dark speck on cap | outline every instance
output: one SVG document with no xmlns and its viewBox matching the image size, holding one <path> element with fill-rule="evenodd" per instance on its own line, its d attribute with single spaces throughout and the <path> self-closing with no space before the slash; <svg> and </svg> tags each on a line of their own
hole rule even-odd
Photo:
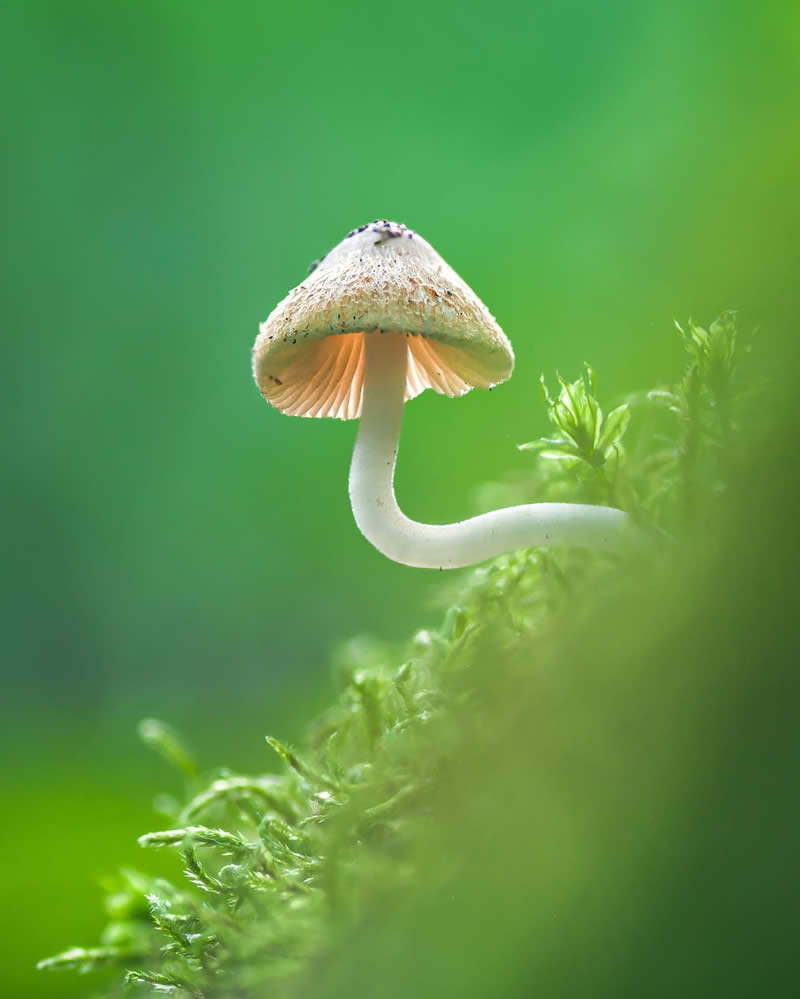
<svg viewBox="0 0 800 999">
<path fill-rule="evenodd" d="M 405 225 L 394 223 L 386 219 L 376 219 L 371 222 L 360 226 L 348 232 L 345 238 L 349 238 L 357 234 L 360 234 L 368 230 L 380 235 L 381 239 L 379 242 L 403 236 L 407 236 L 410 240 L 416 234 Z M 316 264 L 321 263 L 324 257 L 314 263 Z"/>
</svg>

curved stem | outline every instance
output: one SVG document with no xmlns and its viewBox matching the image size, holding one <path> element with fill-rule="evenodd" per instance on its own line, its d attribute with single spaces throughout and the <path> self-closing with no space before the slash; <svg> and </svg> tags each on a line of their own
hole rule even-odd
<svg viewBox="0 0 800 999">
<path fill-rule="evenodd" d="M 526 548 L 555 545 L 588 547 L 609 550 L 618 549 L 632 530 L 628 516 L 620 510 L 606 507 L 563 503 L 544 503 L 512 506 L 446 525 L 421 524 L 406 517 L 398 507 L 394 492 L 394 474 L 402 417 L 408 360 L 408 348 L 403 335 L 374 333 L 364 335 L 365 367 L 362 412 L 350 470 L 349 491 L 355 520 L 363 535 L 388 558 L 407 565 L 424 568 L 451 569 L 479 563 L 502 553 Z"/>
</svg>

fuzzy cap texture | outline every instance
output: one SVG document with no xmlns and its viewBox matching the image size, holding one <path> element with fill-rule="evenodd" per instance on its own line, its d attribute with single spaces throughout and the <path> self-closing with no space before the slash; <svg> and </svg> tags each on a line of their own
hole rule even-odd
<svg viewBox="0 0 800 999">
<path fill-rule="evenodd" d="M 286 414 L 351 419 L 360 416 L 363 390 L 365 335 L 398 335 L 408 338 L 407 400 L 428 388 L 453 397 L 474 387 L 489 388 L 511 377 L 514 357 L 510 342 L 484 304 L 425 239 L 405 226 L 382 219 L 354 229 L 316 265 L 308 277 L 278 304 L 261 327 L 252 352 L 253 374 L 265 399 Z"/>
</svg>

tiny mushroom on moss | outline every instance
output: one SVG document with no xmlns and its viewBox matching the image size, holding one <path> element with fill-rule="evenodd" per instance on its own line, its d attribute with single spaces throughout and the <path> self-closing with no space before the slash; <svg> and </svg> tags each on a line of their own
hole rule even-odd
<svg viewBox="0 0 800 999">
<path fill-rule="evenodd" d="M 408 566 L 442 569 L 476 564 L 504 552 L 550 544 L 615 549 L 632 531 L 628 516 L 618 509 L 580 504 L 540 503 L 508 507 L 451 524 L 431 525 L 412 521 L 399 510 L 394 493 L 394 474 L 404 403 L 428 388 L 449 396 L 459 396 L 474 387 L 489 388 L 510 378 L 515 360 L 511 344 L 485 305 L 424 238 L 406 227 L 383 219 L 352 230 L 274 310 L 262 325 L 252 353 L 253 373 L 264 399 L 288 415 L 360 419 L 350 471 L 349 490 L 354 517 L 361 532 L 384 555 Z"/>
</svg>

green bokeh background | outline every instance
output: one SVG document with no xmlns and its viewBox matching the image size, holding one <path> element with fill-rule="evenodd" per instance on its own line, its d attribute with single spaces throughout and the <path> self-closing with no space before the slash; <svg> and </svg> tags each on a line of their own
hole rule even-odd
<svg viewBox="0 0 800 999">
<path fill-rule="evenodd" d="M 681 362 L 671 318 L 712 319 L 722 308 L 739 308 L 743 324 L 785 329 L 796 303 L 799 141 L 796 68 L 800 49 L 800 15 L 794 3 L 545 2 L 356 4 L 18 2 L 0 11 L 4 210 L 2 416 L 2 783 L 5 973 L 8 994 L 82 996 L 87 984 L 72 977 L 35 975 L 34 960 L 72 943 L 93 943 L 102 924 L 98 878 L 138 859 L 135 836 L 154 822 L 149 800 L 171 777 L 136 743 L 135 722 L 144 714 L 165 717 L 183 729 L 205 765 L 224 763 L 250 771 L 268 765 L 263 733 L 294 739 L 332 690 L 328 659 L 334 643 L 363 630 L 394 640 L 436 616 L 438 577 L 385 562 L 356 532 L 348 507 L 345 481 L 355 425 L 285 418 L 264 404 L 249 377 L 249 351 L 258 323 L 321 255 L 354 225 L 382 216 L 417 228 L 482 296 L 514 342 L 518 369 L 503 389 L 451 401 L 426 393 L 407 410 L 398 480 L 400 502 L 413 517 L 444 521 L 474 512 L 477 485 L 527 467 L 516 446 L 544 429 L 537 382 L 540 371 L 574 373 L 585 358 L 597 367 L 603 399 L 675 378 Z"/>
</svg>

